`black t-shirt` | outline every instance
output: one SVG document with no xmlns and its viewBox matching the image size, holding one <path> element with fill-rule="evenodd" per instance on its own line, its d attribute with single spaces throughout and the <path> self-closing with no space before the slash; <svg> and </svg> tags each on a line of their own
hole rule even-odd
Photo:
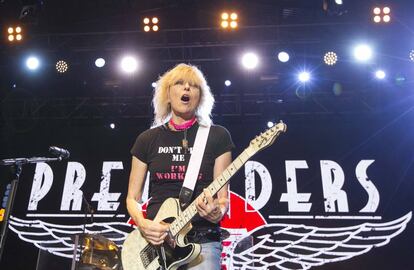
<svg viewBox="0 0 414 270">
<path fill-rule="evenodd" d="M 141 161 L 147 164 L 150 175 L 150 185 L 149 196 L 151 199 L 147 208 L 147 218 L 154 219 L 162 203 L 167 199 L 171 197 L 178 198 L 185 176 L 198 128 L 197 122 L 187 130 L 186 135 L 188 142 L 189 151 L 185 152 L 182 146 L 185 131 L 172 131 L 166 125 L 147 130 L 140 134 L 137 138 L 131 150 L 131 154 L 136 157 Z M 194 193 L 193 200 L 213 181 L 213 176 L 215 159 L 224 153 L 232 150 L 234 146 L 230 134 L 224 127 L 217 125 L 212 125 L 208 137 Z M 202 226 L 215 227 L 216 225 L 196 215 L 192 221 L 194 227 Z"/>
</svg>

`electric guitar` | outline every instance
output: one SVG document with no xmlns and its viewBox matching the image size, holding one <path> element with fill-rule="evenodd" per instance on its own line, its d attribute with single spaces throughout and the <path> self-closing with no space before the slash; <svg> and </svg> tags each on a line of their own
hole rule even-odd
<svg viewBox="0 0 414 270">
<path fill-rule="evenodd" d="M 196 205 L 197 198 L 182 212 L 180 206 L 178 199 L 172 198 L 168 198 L 161 206 L 154 220 L 155 221 L 169 223 L 169 230 L 163 244 L 158 246 L 153 245 L 146 241 L 139 230 L 137 228 L 129 234 L 124 242 L 122 252 L 122 262 L 124 270 L 151 270 L 159 269 L 174 270 L 182 265 L 190 262 L 200 254 L 201 250 L 201 245 L 194 243 L 188 243 L 185 237 L 191 228 L 191 219 L 197 214 Z M 248 147 L 207 187 L 212 195 L 216 194 L 244 164 L 255 154 L 259 151 L 271 145 L 279 134 L 286 131 L 287 126 L 281 122 L 259 135 L 251 141 Z"/>
</svg>

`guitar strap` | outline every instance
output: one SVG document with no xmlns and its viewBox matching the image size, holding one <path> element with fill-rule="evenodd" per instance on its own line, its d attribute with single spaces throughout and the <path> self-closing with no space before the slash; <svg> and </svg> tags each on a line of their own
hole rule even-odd
<svg viewBox="0 0 414 270">
<path fill-rule="evenodd" d="M 181 208 L 183 209 L 187 207 L 191 201 L 196 182 L 197 181 L 200 168 L 205 149 L 206 144 L 210 129 L 210 125 L 206 126 L 202 126 L 200 125 L 197 132 L 191 155 L 185 177 L 184 182 L 179 195 L 179 199 Z"/>
</svg>

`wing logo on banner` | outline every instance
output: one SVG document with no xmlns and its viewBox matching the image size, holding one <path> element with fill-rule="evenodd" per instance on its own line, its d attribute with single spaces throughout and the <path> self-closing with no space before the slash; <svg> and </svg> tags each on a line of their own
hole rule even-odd
<svg viewBox="0 0 414 270">
<path fill-rule="evenodd" d="M 363 223 L 359 225 L 345 227 L 327 228 L 294 224 L 290 224 L 276 223 L 263 225 L 253 230 L 246 234 L 245 238 L 240 239 L 235 244 L 234 251 L 230 253 L 233 269 L 268 269 L 273 268 L 286 270 L 297 269 L 308 269 L 315 266 L 319 266 L 328 263 L 346 260 L 365 253 L 376 247 L 380 247 L 389 243 L 391 239 L 401 233 L 406 227 L 412 216 L 412 211 L 407 214 L 393 221 L 382 223 Z M 246 238 L 255 239 L 255 244 L 249 247 L 242 243 Z"/>
<path fill-rule="evenodd" d="M 48 223 L 40 220 L 26 220 L 12 216 L 8 227 L 17 234 L 22 240 L 33 244 L 40 249 L 45 250 L 55 255 L 63 257 L 72 258 L 73 256 L 74 242 L 71 237 L 77 234 L 87 233 L 90 234 L 102 234 L 117 245 L 121 246 L 129 233 L 132 229 L 131 225 L 124 222 L 107 222 L 87 224 L 84 232 L 84 225 L 65 225 Z"/>
</svg>

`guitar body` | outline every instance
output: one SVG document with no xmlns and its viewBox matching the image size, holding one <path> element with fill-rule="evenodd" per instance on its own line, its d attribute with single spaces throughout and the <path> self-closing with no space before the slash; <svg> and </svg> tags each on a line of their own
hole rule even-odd
<svg viewBox="0 0 414 270">
<path fill-rule="evenodd" d="M 172 247 L 165 241 L 163 245 L 159 246 L 155 246 L 147 242 L 138 229 L 136 229 L 128 235 L 123 245 L 122 252 L 122 262 L 124 270 L 148 270 L 163 269 L 174 270 L 182 265 L 190 262 L 196 258 L 201 252 L 201 246 L 198 244 L 190 243 L 186 243 L 185 236 L 191 228 L 190 222 L 186 227 L 185 226 L 175 238 L 176 246 Z M 181 211 L 178 199 L 168 198 L 161 206 L 154 220 L 154 221 L 170 223 L 180 215 Z"/>
</svg>

